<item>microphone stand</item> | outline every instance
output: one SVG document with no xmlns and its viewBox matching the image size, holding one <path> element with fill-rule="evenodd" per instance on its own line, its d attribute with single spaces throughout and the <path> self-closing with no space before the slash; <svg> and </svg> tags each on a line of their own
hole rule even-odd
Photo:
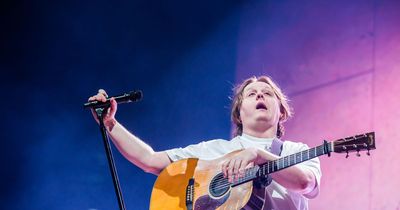
<svg viewBox="0 0 400 210">
<path fill-rule="evenodd" d="M 95 111 L 97 115 L 97 117 L 100 123 L 99 127 L 102 135 L 104 146 L 105 148 L 109 166 L 113 181 L 115 192 L 118 200 L 119 208 L 121 210 L 126 210 L 121 190 L 118 177 L 117 172 L 114 161 L 112 151 L 110 145 L 109 138 L 107 134 L 103 119 L 103 115 L 106 110 L 105 108 L 96 108 Z"/>
</svg>

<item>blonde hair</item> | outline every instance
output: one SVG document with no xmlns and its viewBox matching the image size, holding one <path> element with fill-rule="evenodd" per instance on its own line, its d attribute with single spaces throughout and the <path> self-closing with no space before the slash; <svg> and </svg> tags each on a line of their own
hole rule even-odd
<svg viewBox="0 0 400 210">
<path fill-rule="evenodd" d="M 278 99 L 280 103 L 280 111 L 281 115 L 279 119 L 277 132 L 276 134 L 279 139 L 284 135 L 284 127 L 282 123 L 289 119 L 293 114 L 292 110 L 288 103 L 288 98 L 281 90 L 278 86 L 270 77 L 266 76 L 260 76 L 258 77 L 254 76 L 247 79 L 233 89 L 233 93 L 231 113 L 231 119 L 235 126 L 234 136 L 242 135 L 243 130 L 243 126 L 240 117 L 240 111 L 243 99 L 243 92 L 246 86 L 252 83 L 257 81 L 264 82 L 271 86 L 274 93 Z"/>
</svg>

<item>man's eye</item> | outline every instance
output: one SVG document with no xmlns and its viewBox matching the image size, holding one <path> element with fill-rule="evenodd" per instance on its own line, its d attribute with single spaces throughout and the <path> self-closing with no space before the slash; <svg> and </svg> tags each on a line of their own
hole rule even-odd
<svg viewBox="0 0 400 210">
<path fill-rule="evenodd" d="M 271 96 L 273 94 L 270 92 L 264 92 L 264 94 Z"/>
<path fill-rule="evenodd" d="M 253 92 L 252 92 L 248 94 L 248 96 L 252 96 L 256 94 Z"/>
</svg>

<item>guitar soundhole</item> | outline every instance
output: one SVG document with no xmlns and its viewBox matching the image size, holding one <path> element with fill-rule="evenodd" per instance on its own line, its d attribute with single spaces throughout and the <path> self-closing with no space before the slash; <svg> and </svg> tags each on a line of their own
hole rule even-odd
<svg viewBox="0 0 400 210">
<path fill-rule="evenodd" d="M 230 183 L 229 183 L 227 178 L 224 178 L 222 173 L 219 173 L 212 179 L 210 184 L 209 187 L 209 191 L 212 197 L 213 197 L 217 198 L 222 196 L 227 192 L 229 191 L 230 187 Z"/>
</svg>

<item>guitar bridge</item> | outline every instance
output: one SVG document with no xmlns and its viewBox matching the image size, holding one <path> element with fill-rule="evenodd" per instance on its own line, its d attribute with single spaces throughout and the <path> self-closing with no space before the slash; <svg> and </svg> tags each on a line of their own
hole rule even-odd
<svg viewBox="0 0 400 210">
<path fill-rule="evenodd" d="M 188 186 L 186 188 L 186 206 L 187 210 L 192 210 L 193 208 L 194 189 L 194 178 L 190 178 L 188 184 Z"/>
</svg>

